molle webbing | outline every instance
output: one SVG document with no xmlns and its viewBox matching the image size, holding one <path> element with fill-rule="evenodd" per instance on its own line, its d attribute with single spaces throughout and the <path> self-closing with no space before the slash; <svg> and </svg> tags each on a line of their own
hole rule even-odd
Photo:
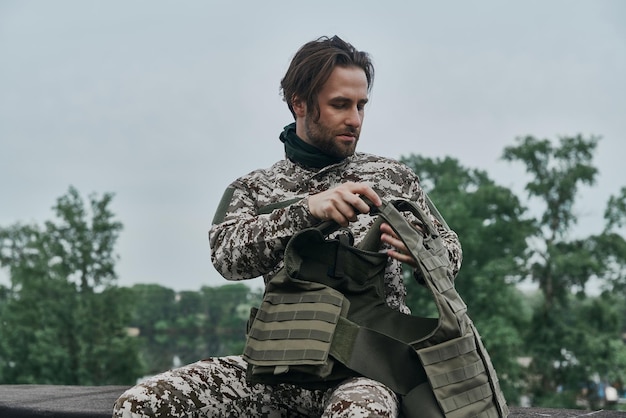
<svg viewBox="0 0 626 418">
<path fill-rule="evenodd" d="M 333 358 L 349 369 L 385 383 L 397 393 L 406 394 L 414 387 L 426 381 L 426 376 L 415 351 L 411 346 L 395 338 L 358 325 L 347 318 L 350 302 L 339 292 L 329 287 L 317 289 L 285 294 L 268 291 L 259 309 L 255 314 L 253 325 L 249 331 L 244 357 L 255 366 L 251 373 L 252 380 L 267 383 L 276 381 L 276 375 L 293 371 L 298 372 L 295 377 L 297 382 L 342 379 L 346 377 L 345 370 L 341 369 L 338 375 L 332 371 Z M 309 287 L 311 282 L 292 279 L 291 284 Z M 392 329 L 398 324 L 388 321 L 386 329 Z M 376 316 L 376 308 L 371 313 Z M 308 370 L 310 374 L 302 373 Z"/>
<path fill-rule="evenodd" d="M 466 306 L 454 288 L 447 252 L 435 227 L 423 211 L 411 202 L 400 201 L 373 208 L 370 213 L 381 215 L 358 247 L 352 246 L 352 240 L 340 234 L 338 239 L 328 239 L 321 227 L 305 229 L 292 237 L 285 250 L 284 266 L 267 285 L 263 303 L 252 320 L 244 355 L 249 364 L 248 375 L 251 381 L 268 383 L 289 382 L 330 381 L 344 378 L 355 372 L 381 382 L 403 396 L 402 409 L 405 417 L 410 418 L 421 416 L 454 418 L 475 417 L 486 418 L 507 417 L 508 411 L 488 355 L 466 311 Z M 404 314 L 387 307 L 384 295 L 384 272 L 388 257 L 378 252 L 380 245 L 378 225 L 384 221 L 391 226 L 417 261 L 426 285 L 432 294 L 439 312 L 439 318 L 422 318 Z M 422 223 L 423 235 L 407 222 L 400 210 L 411 211 Z M 300 296 L 313 292 L 318 299 L 308 300 Z M 312 312 L 319 309 L 324 312 L 318 315 Z"/>
<path fill-rule="evenodd" d="M 254 360 L 256 365 L 263 366 L 286 366 L 298 364 L 304 364 L 316 366 L 323 365 L 328 357 L 332 340 L 341 312 L 347 313 L 348 302 L 342 294 L 332 289 L 321 287 L 317 289 L 310 289 L 302 293 L 280 294 L 273 293 L 266 296 L 254 319 L 255 326 L 248 333 L 249 342 L 246 346 L 244 355 Z"/>
<path fill-rule="evenodd" d="M 474 416 L 476 404 L 484 400 L 491 401 L 493 395 L 485 365 L 477 350 L 474 334 L 470 333 L 465 336 L 430 347 L 418 350 L 418 354 L 428 374 L 430 383 L 444 413 L 449 417 L 457 416 L 461 417 Z"/>
</svg>

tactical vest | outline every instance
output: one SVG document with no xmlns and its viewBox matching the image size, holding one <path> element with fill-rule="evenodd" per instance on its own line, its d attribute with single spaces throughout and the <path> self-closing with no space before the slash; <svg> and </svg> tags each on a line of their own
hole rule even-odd
<svg viewBox="0 0 626 418">
<path fill-rule="evenodd" d="M 373 207 L 370 213 L 378 215 L 376 222 L 359 245 L 355 247 L 349 230 L 332 239 L 327 236 L 335 224 L 327 223 L 300 231 L 291 238 L 285 249 L 284 266 L 267 285 L 261 306 L 252 312 L 243 356 L 248 363 L 248 379 L 252 382 L 274 383 L 285 382 L 307 385 L 327 385 L 353 375 L 361 375 L 379 381 L 402 396 L 402 415 L 408 418 L 429 417 L 464 418 L 468 417 L 495 418 L 508 416 L 508 409 L 490 359 L 472 322 L 466 312 L 466 306 L 455 289 L 447 252 L 436 229 L 426 214 L 412 202 L 400 200 Z M 379 226 L 383 221 L 390 225 L 416 260 L 425 285 L 431 292 L 439 312 L 439 318 L 425 318 L 403 314 L 387 306 L 384 297 L 384 274 L 388 255 L 378 252 L 380 245 Z M 410 211 L 422 222 L 423 234 L 410 225 L 400 211 Z M 433 212 L 440 216 L 433 205 Z"/>
</svg>

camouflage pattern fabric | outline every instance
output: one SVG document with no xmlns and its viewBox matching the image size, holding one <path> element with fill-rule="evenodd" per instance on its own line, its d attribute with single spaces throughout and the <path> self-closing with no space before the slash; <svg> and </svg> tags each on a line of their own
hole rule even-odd
<svg viewBox="0 0 626 418">
<path fill-rule="evenodd" d="M 266 283 L 283 267 L 283 251 L 288 241 L 296 232 L 321 223 L 308 210 L 307 197 L 346 182 L 362 182 L 368 184 L 385 200 L 400 198 L 414 201 L 430 215 L 419 179 L 408 167 L 396 161 L 367 154 L 357 153 L 341 162 L 321 169 L 306 168 L 287 159 L 278 162 L 268 169 L 257 170 L 234 181 L 229 187 L 234 190 L 224 216 L 209 231 L 212 263 L 227 280 L 242 280 L 263 276 Z M 362 377 L 352 378 L 325 390 L 310 390 L 287 383 L 273 386 L 248 383 L 245 378 L 247 364 L 239 355 L 205 360 L 155 376 L 130 389 L 117 400 L 113 417 L 386 417 L 398 417 L 399 401 L 397 395 L 381 383 Z M 402 267 L 400 262 L 390 259 L 385 270 L 385 296 L 387 305 L 408 315 L 410 311 L 405 303 L 406 290 L 402 281 Z M 432 221 L 439 230 L 449 255 L 454 277 L 460 268 L 462 255 L 457 235 L 440 224 L 431 214 Z M 358 220 L 349 225 L 357 245 L 376 219 L 368 215 L 360 215 Z M 259 214 L 260 208 L 293 199 L 293 204 L 274 210 L 267 214 Z M 410 222 L 420 223 L 413 215 L 406 213 Z"/>
<path fill-rule="evenodd" d="M 116 402 L 113 417 L 128 418 L 151 417 L 265 417 L 269 418 L 334 417 L 397 417 L 399 408 L 398 397 L 393 392 L 378 382 L 362 377 L 352 378 L 325 390 L 307 390 L 294 385 L 284 384 L 272 386 L 260 384 L 249 385 L 245 378 L 247 363 L 239 356 L 208 359 L 155 376 L 126 391 Z"/>
<path fill-rule="evenodd" d="M 346 182 L 362 182 L 368 184 L 386 201 L 401 198 L 415 202 L 428 214 L 439 231 L 449 254 L 454 277 L 461 266 L 462 253 L 458 238 L 454 232 L 443 227 L 432 215 L 426 204 L 424 192 L 415 173 L 406 166 L 396 161 L 364 153 L 356 153 L 342 162 L 317 170 L 312 170 L 285 159 L 278 162 L 268 169 L 255 171 L 234 181 L 230 187 L 234 188 L 234 193 L 223 221 L 212 226 L 209 234 L 212 260 L 215 267 L 228 280 L 240 280 L 253 278 L 263 275 L 266 284 L 283 265 L 282 260 L 284 250 L 288 241 L 296 232 L 320 223 L 308 210 L 306 202 L 307 196 L 321 192 Z M 390 259 L 385 272 L 386 303 L 391 307 L 404 313 L 411 313 L 405 304 L 406 290 L 402 280 L 402 267 L 399 261 Z M 355 237 L 355 244 L 359 243 L 374 222 L 374 216 L 360 215 L 358 221 L 351 223 L 349 227 Z M 265 206 L 297 198 L 302 198 L 289 206 L 275 210 L 268 214 L 258 215 L 257 211 Z M 419 223 L 413 215 L 407 213 L 408 220 Z"/>
</svg>

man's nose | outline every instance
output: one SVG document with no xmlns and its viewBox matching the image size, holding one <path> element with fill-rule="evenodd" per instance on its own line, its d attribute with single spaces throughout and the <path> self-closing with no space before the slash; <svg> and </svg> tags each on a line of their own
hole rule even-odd
<svg viewBox="0 0 626 418">
<path fill-rule="evenodd" d="M 346 117 L 346 122 L 345 120 L 346 125 L 351 126 L 356 128 L 360 127 L 360 126 L 362 122 L 362 115 L 358 108 L 354 107 L 350 109 L 349 113 Z"/>
</svg>

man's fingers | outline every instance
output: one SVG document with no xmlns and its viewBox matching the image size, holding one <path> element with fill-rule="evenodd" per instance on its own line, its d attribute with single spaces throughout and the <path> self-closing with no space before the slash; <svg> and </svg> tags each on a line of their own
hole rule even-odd
<svg viewBox="0 0 626 418">
<path fill-rule="evenodd" d="M 398 237 L 389 224 L 383 222 L 380 226 L 381 236 L 381 240 L 386 243 L 396 248 L 398 252 L 403 253 L 408 253 L 407 249 L 403 241 Z"/>
<path fill-rule="evenodd" d="M 347 203 L 352 209 L 361 213 L 369 213 L 370 209 L 369 205 L 361 197 L 366 197 L 374 204 L 378 206 L 382 203 L 375 191 L 369 186 L 363 183 L 356 183 L 348 182 L 328 191 L 336 194 L 336 204 L 338 209 L 342 210 L 343 214 L 347 214 L 339 204 L 343 202 Z"/>
<path fill-rule="evenodd" d="M 384 242 L 393 247 L 394 248 L 387 251 L 388 256 L 397 260 L 415 267 L 417 266 L 416 260 L 414 258 L 410 253 L 404 243 L 393 230 L 390 225 L 386 223 L 382 223 L 380 227 L 381 235 L 381 241 Z"/>
<path fill-rule="evenodd" d="M 368 213 L 369 213 L 370 209 L 369 205 L 358 195 L 356 194 L 349 194 L 351 195 L 350 196 L 346 198 L 350 201 L 350 206 L 355 210 L 363 214 Z"/>
<path fill-rule="evenodd" d="M 415 267 L 417 266 L 417 265 L 414 258 L 409 254 L 404 254 L 406 253 L 399 252 L 396 250 L 388 250 L 387 253 L 388 256 L 397 260 L 401 262 L 406 263 Z"/>
<path fill-rule="evenodd" d="M 348 226 L 349 222 L 356 221 L 357 217 L 357 213 L 354 207 L 344 201 L 339 201 L 330 207 L 331 215 L 330 213 L 330 218 L 342 226 Z"/>
<path fill-rule="evenodd" d="M 369 213 L 370 207 L 363 200 L 360 196 L 366 197 L 372 201 L 377 206 L 382 203 L 375 191 L 369 186 L 363 183 L 356 183 L 348 182 L 321 193 L 309 196 L 308 201 L 309 209 L 314 216 L 322 220 L 333 220 L 343 226 L 345 226 L 350 222 L 356 221 L 358 213 Z"/>
<path fill-rule="evenodd" d="M 375 191 L 371 187 L 364 183 L 351 183 L 356 186 L 352 193 L 354 193 L 367 198 L 377 207 L 381 205 L 382 203 L 381 199 Z M 363 202 L 364 206 L 367 207 L 366 211 L 361 213 L 368 213 L 369 209 L 368 205 Z"/>
</svg>

